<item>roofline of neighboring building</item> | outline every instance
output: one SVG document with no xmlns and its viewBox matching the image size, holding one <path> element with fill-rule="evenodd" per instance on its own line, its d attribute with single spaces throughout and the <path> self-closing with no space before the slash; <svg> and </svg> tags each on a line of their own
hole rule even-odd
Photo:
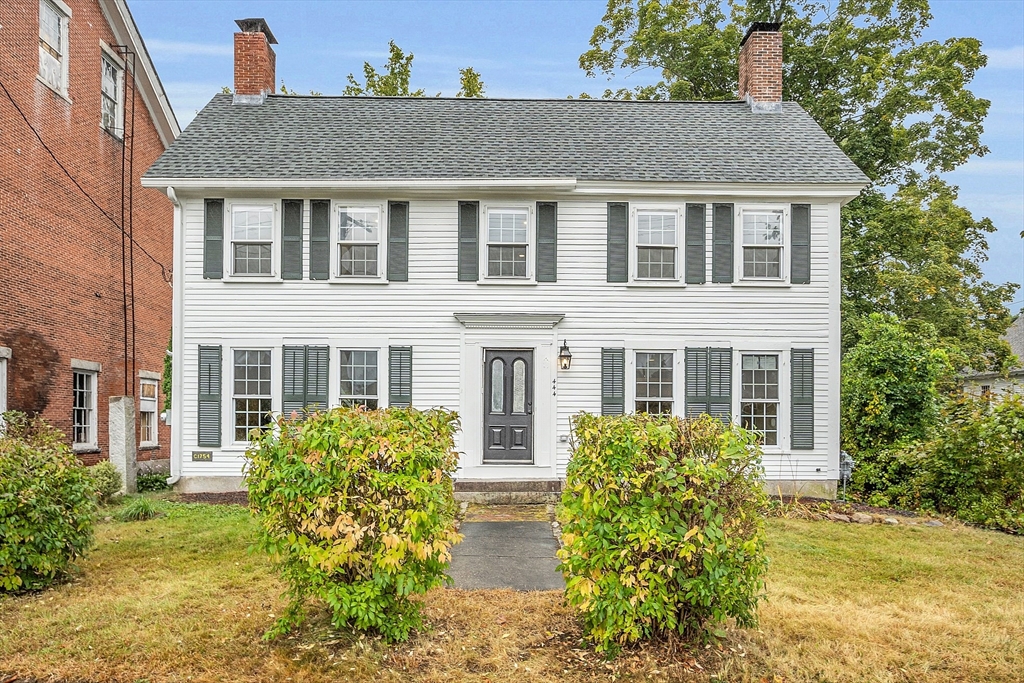
<svg viewBox="0 0 1024 683">
<path fill-rule="evenodd" d="M 128 7 L 126 0 L 99 0 L 100 7 L 118 41 L 131 47 L 136 55 L 136 82 L 139 88 L 140 95 L 150 114 L 165 149 L 180 135 L 181 131 L 157 72 L 140 33 Z"/>
<path fill-rule="evenodd" d="M 1015 368 L 1008 371 L 1005 375 L 998 372 L 989 372 L 965 375 L 961 376 L 963 380 L 975 380 L 994 379 L 1014 377 L 1024 377 L 1024 368 Z"/>
<path fill-rule="evenodd" d="M 723 100 L 684 100 L 650 99 L 652 100 L 568 97 L 481 97 L 477 98 L 450 96 L 427 97 L 407 95 L 391 96 L 369 95 L 313 95 L 297 93 L 268 93 L 267 98 L 323 100 L 340 99 L 361 101 L 372 100 L 406 100 L 418 102 L 452 101 L 465 102 L 554 102 L 577 103 L 640 104 L 649 105 L 654 104 L 729 105 L 750 105 L 744 100 L 735 99 Z M 225 93 L 218 93 L 218 95 L 231 96 Z M 785 103 L 795 103 L 791 99 Z"/>
</svg>

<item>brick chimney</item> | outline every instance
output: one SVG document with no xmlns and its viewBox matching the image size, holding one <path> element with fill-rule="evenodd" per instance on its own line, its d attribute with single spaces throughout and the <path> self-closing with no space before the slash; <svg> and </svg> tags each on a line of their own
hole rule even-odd
<svg viewBox="0 0 1024 683">
<path fill-rule="evenodd" d="M 739 65 L 739 80 L 738 97 L 750 103 L 753 112 L 781 112 L 782 92 L 782 36 L 779 23 L 758 22 L 751 25 L 742 41 L 738 59 Z"/>
<path fill-rule="evenodd" d="M 234 94 L 233 103 L 238 104 L 262 104 L 267 94 L 275 92 L 276 68 L 276 56 L 270 44 L 278 44 L 263 17 L 235 20 L 241 31 L 234 34 Z"/>
</svg>

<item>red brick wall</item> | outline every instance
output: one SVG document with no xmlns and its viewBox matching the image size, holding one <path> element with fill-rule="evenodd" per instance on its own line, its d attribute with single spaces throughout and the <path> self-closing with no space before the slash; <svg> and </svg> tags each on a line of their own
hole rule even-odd
<svg viewBox="0 0 1024 683">
<path fill-rule="evenodd" d="M 40 414 L 70 436 L 72 405 L 72 358 L 102 363 L 98 384 L 98 452 L 82 453 L 82 460 L 90 464 L 107 458 L 107 397 L 124 394 L 124 361 L 120 231 L 69 180 L 39 142 L 6 95 L 0 89 L 0 345 L 13 349 L 8 366 L 8 408 Z M 120 220 L 122 142 L 100 127 L 101 39 L 111 46 L 117 42 L 95 0 L 66 0 L 71 9 L 68 46 L 68 102 L 35 77 L 38 72 L 39 0 L 4 0 L 0 5 L 0 81 L 59 160 L 105 211 Z M 134 149 L 134 237 L 164 268 L 169 279 L 172 260 L 172 204 L 159 191 L 140 187 L 139 178 L 164 149 L 144 102 L 136 95 Z M 138 370 L 161 372 L 170 332 L 172 291 L 160 267 L 135 248 L 136 376 L 129 379 L 130 392 L 138 395 Z M 159 449 L 139 451 L 139 461 L 169 457 L 169 428 L 159 423 Z"/>
<path fill-rule="evenodd" d="M 264 33 L 260 32 L 236 32 L 234 36 L 234 93 L 240 95 L 256 95 L 275 92 L 276 55 L 270 46 Z"/>
<path fill-rule="evenodd" d="M 752 31 L 739 51 L 739 82 L 738 95 L 741 100 L 749 93 L 756 102 L 782 102 L 782 34 L 777 31 Z"/>
</svg>

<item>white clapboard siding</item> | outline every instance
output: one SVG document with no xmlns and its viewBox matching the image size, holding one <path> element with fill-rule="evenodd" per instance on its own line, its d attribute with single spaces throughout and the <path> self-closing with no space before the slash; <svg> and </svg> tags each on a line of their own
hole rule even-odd
<svg viewBox="0 0 1024 683">
<path fill-rule="evenodd" d="M 337 402 L 337 349 L 348 346 L 381 348 L 380 368 L 386 368 L 388 345 L 413 346 L 413 403 L 418 407 L 442 406 L 460 411 L 463 339 L 468 331 L 452 316 L 457 312 L 561 313 L 566 317 L 554 330 L 541 331 L 553 341 L 567 340 L 573 355 L 571 370 L 557 372 L 554 406 L 556 475 L 564 476 L 569 457 L 570 416 L 580 411 L 600 412 L 600 349 L 608 346 L 677 352 L 676 405 L 683 410 L 682 351 L 685 347 L 730 346 L 736 357 L 744 351 L 776 351 L 787 367 L 790 347 L 815 349 L 815 450 L 766 453 L 764 464 L 768 479 L 835 480 L 839 449 L 829 425 L 837 418 L 838 378 L 832 374 L 838 336 L 831 333 L 830 276 L 839 263 L 829 263 L 829 226 L 837 224 L 838 203 L 816 203 L 811 208 L 811 284 L 784 287 L 711 284 L 711 210 L 707 214 L 707 284 L 666 287 L 606 283 L 606 201 L 594 199 L 531 197 L 519 201 L 558 200 L 558 282 L 527 285 L 483 284 L 457 281 L 457 201 L 410 199 L 408 283 L 362 284 L 309 281 L 309 203 L 304 209 L 304 281 L 245 282 L 203 279 L 203 197 L 183 197 L 184 240 L 182 346 L 174 360 L 183 364 L 181 414 L 173 416 L 181 426 L 180 454 L 183 476 L 239 475 L 245 446 L 228 444 L 231 382 L 230 349 L 250 346 L 274 349 L 274 410 L 280 410 L 280 347 L 284 344 L 331 344 L 331 403 Z M 224 448 L 215 450 L 213 462 L 191 462 L 191 453 L 197 446 L 197 360 L 199 344 L 223 345 Z M 782 400 L 780 429 L 788 442 L 790 403 Z M 784 398 L 789 396 L 789 372 L 780 376 Z M 630 367 L 627 363 L 627 410 L 632 396 Z M 387 399 L 387 383 L 380 381 L 379 397 Z M 225 252 L 231 227 L 225 222 Z M 752 196 L 748 203 L 765 203 Z"/>
</svg>

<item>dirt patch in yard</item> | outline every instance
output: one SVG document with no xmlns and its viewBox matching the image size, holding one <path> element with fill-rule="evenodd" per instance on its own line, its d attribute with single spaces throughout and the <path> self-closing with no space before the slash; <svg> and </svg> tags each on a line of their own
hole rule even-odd
<svg viewBox="0 0 1024 683">
<path fill-rule="evenodd" d="M 167 499 L 173 502 L 190 503 L 200 503 L 216 505 L 236 505 L 247 506 L 248 502 L 247 491 L 235 491 L 233 492 L 207 493 L 187 493 L 173 494 Z"/>
</svg>

